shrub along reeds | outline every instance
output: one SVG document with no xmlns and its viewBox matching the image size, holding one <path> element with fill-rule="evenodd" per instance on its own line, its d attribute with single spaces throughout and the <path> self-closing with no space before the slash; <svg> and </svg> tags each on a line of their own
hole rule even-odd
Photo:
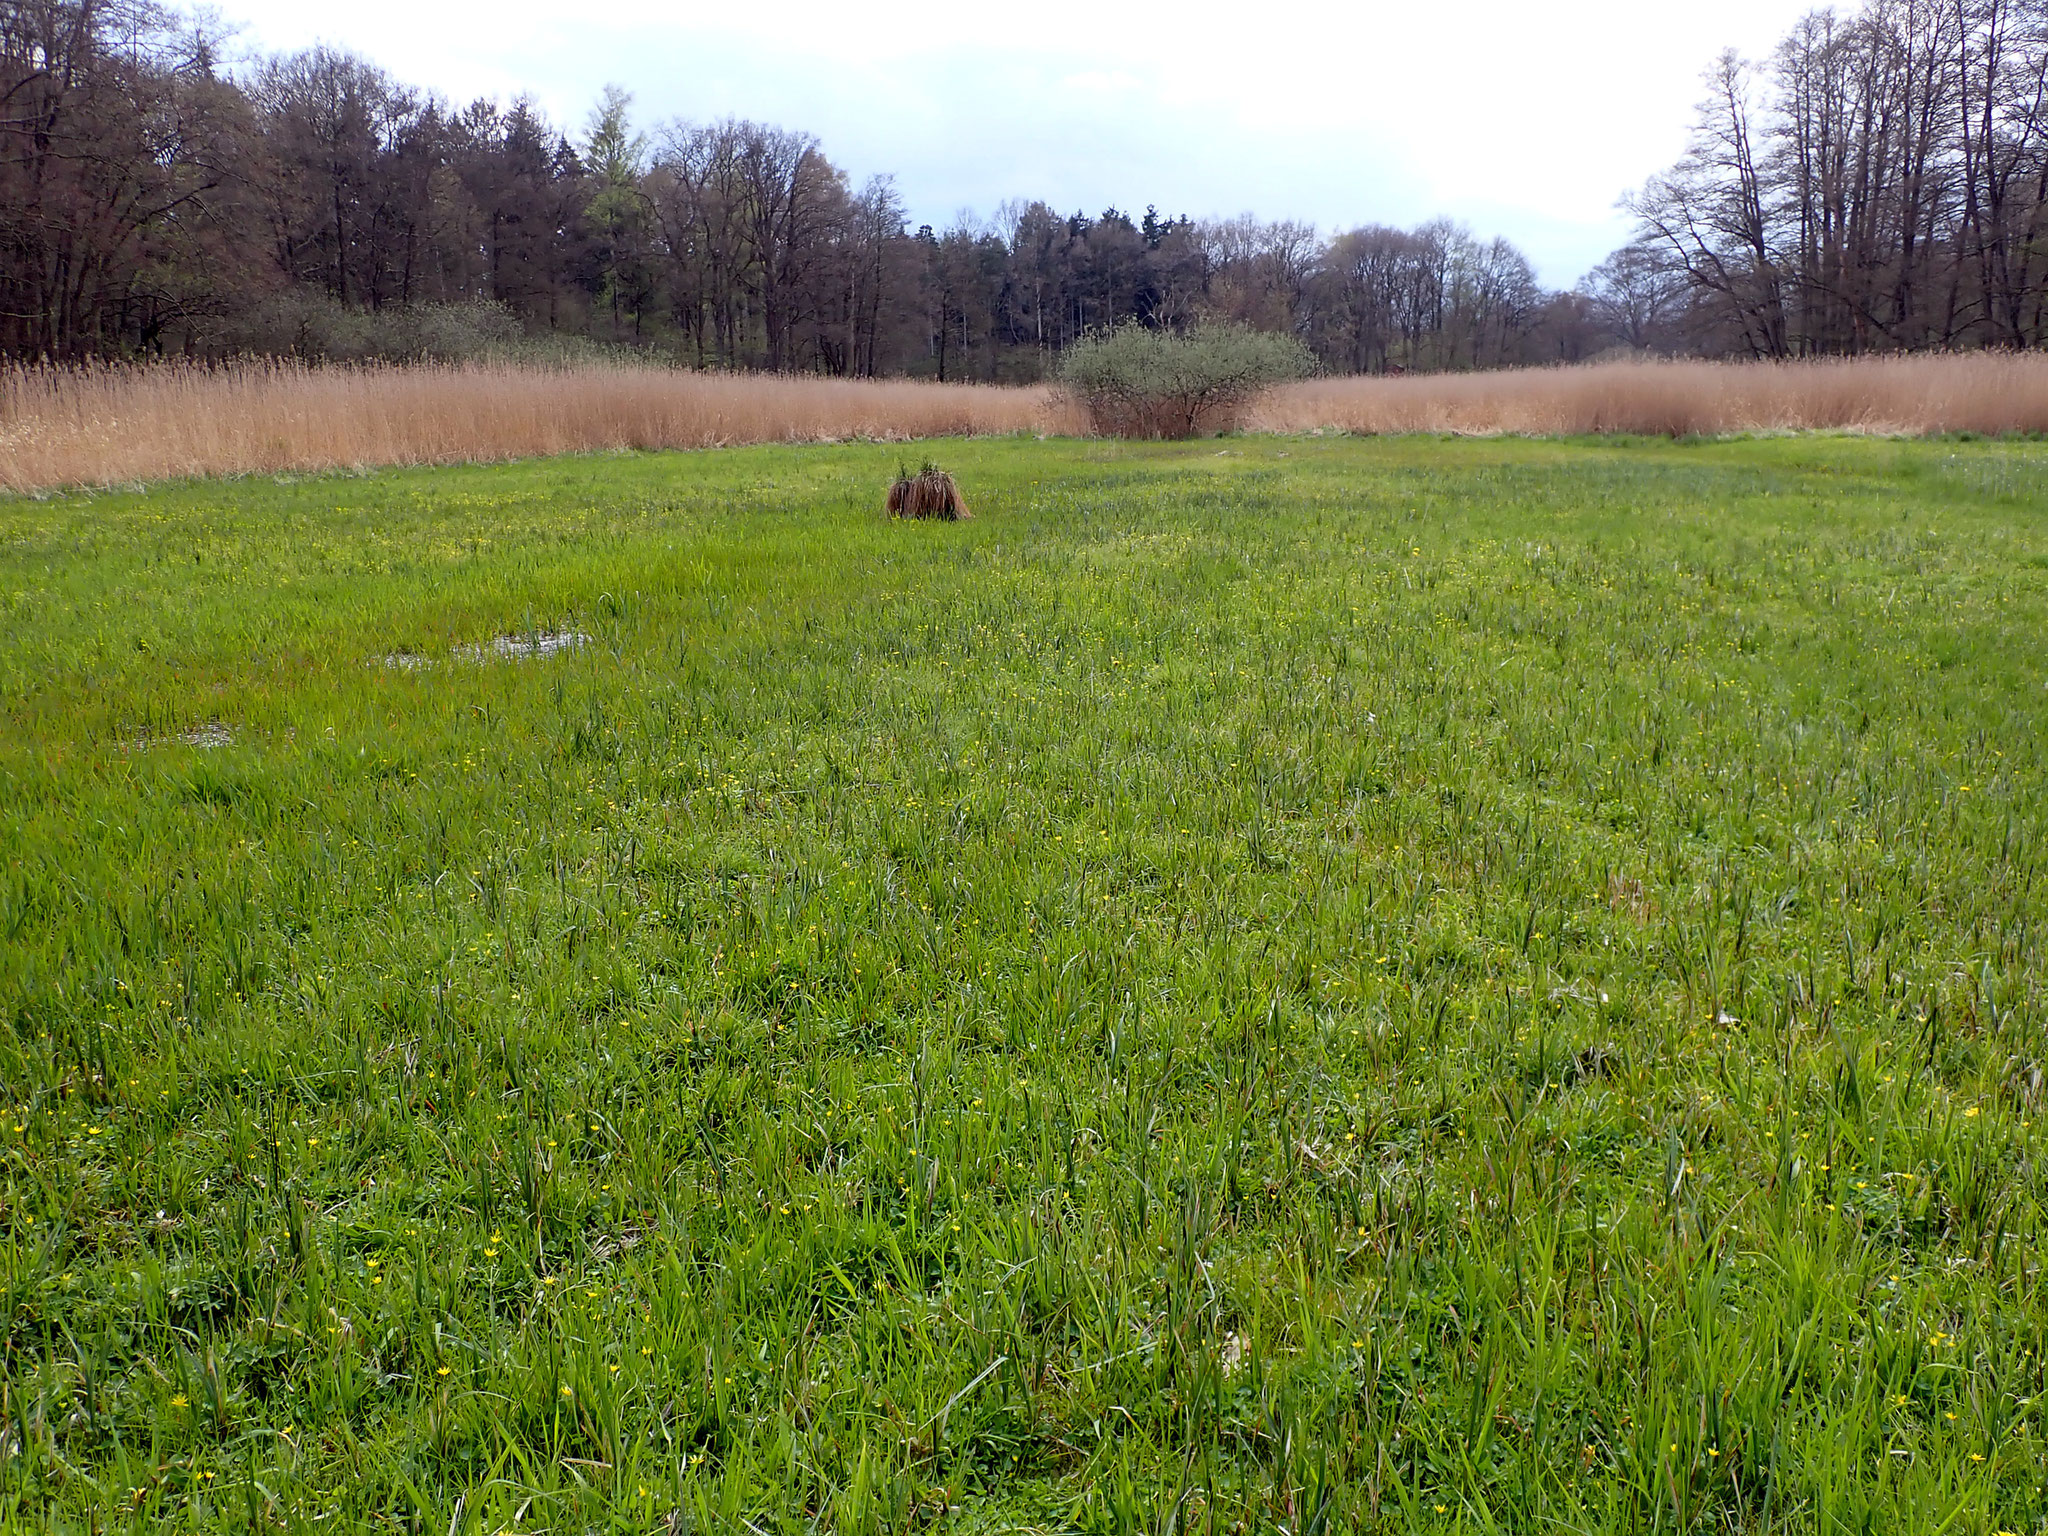
<svg viewBox="0 0 2048 1536">
<path fill-rule="evenodd" d="M 1733 364 L 1692 361 L 1639 361 L 1454 375 L 1328 378 L 1283 385 L 1260 398 L 1247 413 L 1246 425 L 1255 430 L 1292 432 L 1328 428 L 1362 434 L 1429 432 L 1543 435 L 1618 434 L 1679 436 L 1789 430 L 1841 430 L 1914 435 L 1967 431 L 1991 434 L 2048 432 L 2048 360 L 2036 355 L 1975 353 Z"/>
<path fill-rule="evenodd" d="M 224 367 L 17 368 L 0 372 L 0 487 L 21 492 L 65 485 L 115 484 L 186 476 L 493 461 L 582 451 L 666 449 L 856 439 L 895 440 L 1069 429 L 1075 424 L 1049 389 L 765 375 L 724 375 L 624 366 L 537 368 L 506 364 L 328 367 L 263 362 Z"/>
<path fill-rule="evenodd" d="M 1060 379 L 1087 414 L 1093 429 L 1103 435 L 1133 438 L 1177 439 L 1230 430 L 1240 425 L 1248 408 L 1275 383 L 1301 378 L 1312 370 L 1313 358 L 1295 337 L 1230 325 L 1205 325 L 1183 334 L 1157 330 L 1133 323 L 1085 339 L 1068 350 L 1061 362 Z"/>
</svg>

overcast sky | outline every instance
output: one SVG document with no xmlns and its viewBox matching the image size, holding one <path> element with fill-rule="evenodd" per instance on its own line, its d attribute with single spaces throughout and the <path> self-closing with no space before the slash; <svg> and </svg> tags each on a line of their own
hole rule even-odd
<svg viewBox="0 0 2048 1536">
<path fill-rule="evenodd" d="M 1040 197 L 1063 211 L 1158 207 L 1163 215 L 1295 217 L 1331 230 L 1369 222 L 1411 224 L 1442 214 L 1517 242 L 1550 285 L 1567 286 L 1627 235 L 1615 200 L 1679 154 L 1704 70 L 1723 46 L 1761 55 L 1808 8 L 1807 0 L 1722 0 L 1710 6 L 1643 0 L 1314 0 L 1285 6 L 1249 0 L 1224 8 L 1101 0 L 1042 0 L 1013 9 L 947 0 L 773 0 L 706 6 L 668 0 L 613 0 L 583 9 L 553 0 L 218 0 L 245 49 L 293 49 L 322 41 L 364 54 L 400 78 L 458 99 L 530 92 L 559 124 L 578 134 L 600 89 L 613 82 L 632 92 L 641 123 L 738 115 L 810 131 L 853 180 L 893 173 L 915 221 L 944 225 L 965 208 L 985 215 L 1006 199 Z"/>
</svg>

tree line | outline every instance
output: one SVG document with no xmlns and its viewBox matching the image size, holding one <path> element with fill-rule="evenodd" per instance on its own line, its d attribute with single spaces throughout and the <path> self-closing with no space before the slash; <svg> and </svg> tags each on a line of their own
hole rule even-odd
<svg viewBox="0 0 2048 1536">
<path fill-rule="evenodd" d="M 493 348 L 635 348 L 695 366 L 1006 381 L 1042 378 L 1075 340 L 1127 322 L 1174 330 L 1215 319 L 1294 334 L 1332 372 L 1435 371 L 1583 360 L 1613 350 L 1766 357 L 1937 346 L 2033 346 L 2044 325 L 2048 0 L 1872 0 L 1851 17 L 1815 12 L 1764 65 L 1723 58 L 1686 158 L 1632 199 L 1639 235 L 1569 292 L 1546 291 L 1518 249 L 1440 220 L 1411 230 L 1369 225 L 1326 235 L 1300 222 L 1067 212 L 1027 200 L 943 228 L 913 227 L 889 177 L 853 184 L 810 134 L 740 120 L 636 128 L 626 94 L 609 90 L 577 132 L 564 132 L 526 99 L 455 106 L 346 53 L 321 48 L 231 69 L 215 31 L 151 0 L 0 0 L 0 356 L 61 360 L 147 355 L 462 356 Z"/>
<path fill-rule="evenodd" d="M 1324 240 L 1302 223 L 1061 212 L 1039 201 L 1008 204 L 992 219 L 913 228 L 888 177 L 853 185 L 811 135 L 741 120 L 634 128 L 626 95 L 610 91 L 572 139 L 526 100 L 455 107 L 348 54 L 322 48 L 229 70 L 216 34 L 151 0 L 0 0 L 0 353 L 40 359 L 259 351 L 320 355 L 449 350 L 483 339 L 544 335 L 652 349 L 698 366 L 1004 380 L 1040 377 L 1076 338 L 1127 321 L 1177 329 L 1210 317 L 1296 332 L 1332 369 L 1476 368 L 1580 356 L 1606 343 L 1578 296 L 1544 292 L 1521 253 L 1443 222 L 1410 231 L 1365 227 Z"/>
<path fill-rule="evenodd" d="M 1633 199 L 1640 238 L 1602 269 L 1647 344 L 1762 358 L 1944 348 L 2032 348 L 2048 335 L 2048 0 L 1870 0 L 1852 13 L 1817 10 L 1798 23 L 1766 62 L 1724 55 L 1712 72 L 1687 155 Z"/>
</svg>

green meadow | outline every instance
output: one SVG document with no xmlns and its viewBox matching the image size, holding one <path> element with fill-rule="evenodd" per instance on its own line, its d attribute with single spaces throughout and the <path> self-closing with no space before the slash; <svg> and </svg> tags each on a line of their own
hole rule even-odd
<svg viewBox="0 0 2048 1536">
<path fill-rule="evenodd" d="M 35 1531 L 794 1532 L 2047 1532 L 2048 445 L 1818 438 L 1676 443 L 1248 438 L 1154 446 L 1018 439 L 934 444 L 977 514 L 965 525 L 890 523 L 879 511 L 899 450 L 850 444 L 207 483 L 0 503 L 0 1528 Z"/>
</svg>

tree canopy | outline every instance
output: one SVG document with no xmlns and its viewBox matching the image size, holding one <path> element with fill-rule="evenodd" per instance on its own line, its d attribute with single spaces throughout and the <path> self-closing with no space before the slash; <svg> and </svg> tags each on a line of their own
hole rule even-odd
<svg viewBox="0 0 2048 1536">
<path fill-rule="evenodd" d="M 1369 223 L 1325 233 L 1296 222 L 1057 210 L 1041 200 L 1009 202 L 990 218 L 914 228 L 889 177 L 854 185 L 808 133 L 744 120 L 636 125 L 627 92 L 608 88 L 573 141 L 527 98 L 456 105 L 394 79 L 367 60 L 323 47 L 228 70 L 213 32 L 152 0 L 0 0 L 0 357 L 48 359 L 254 352 L 320 357 L 462 355 L 525 347 L 626 347 L 692 366 L 1005 381 L 1043 378 L 1082 339 L 1129 325 L 1175 334 L 1214 324 L 1290 336 L 1332 373 L 1456 370 L 1583 360 L 1613 351 L 1771 357 L 1954 346 L 2033 347 L 2048 332 L 2048 0 L 1964 0 L 1934 8 L 1871 0 L 1857 13 L 1808 16 L 1762 64 L 1727 56 L 1712 71 L 1689 153 L 1635 196 L 1638 236 L 1567 292 L 1547 291 L 1516 247 L 1440 220 L 1407 230 Z"/>
</svg>

